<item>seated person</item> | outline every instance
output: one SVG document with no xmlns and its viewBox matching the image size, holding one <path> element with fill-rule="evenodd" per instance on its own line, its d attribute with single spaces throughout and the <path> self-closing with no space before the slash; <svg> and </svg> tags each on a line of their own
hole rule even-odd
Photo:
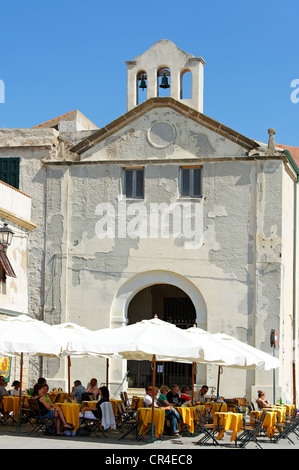
<svg viewBox="0 0 299 470">
<path fill-rule="evenodd" d="M 60 407 L 56 407 L 51 403 L 47 403 L 44 396 L 47 392 L 47 384 L 41 385 L 37 384 L 34 388 L 34 394 L 33 398 L 37 400 L 40 413 L 43 418 L 56 418 L 56 435 L 64 435 L 61 428 L 62 426 L 64 430 L 72 430 L 73 426 L 66 422 L 65 418 L 62 411 Z"/>
<path fill-rule="evenodd" d="M 257 403 L 260 409 L 261 408 L 267 408 L 271 407 L 271 405 L 268 400 L 265 400 L 265 393 L 263 391 L 259 390 L 258 392 L 258 396 Z"/>
<path fill-rule="evenodd" d="M 16 380 L 12 383 L 13 388 L 9 391 L 12 396 L 19 396 L 20 382 Z"/>
<path fill-rule="evenodd" d="M 176 406 L 180 406 L 181 402 L 180 401 L 179 391 L 179 387 L 177 384 L 173 384 L 172 386 L 171 384 L 171 389 L 167 394 L 167 399 L 169 403 Z"/>
<path fill-rule="evenodd" d="M 74 383 L 74 387 L 72 389 L 72 397 L 76 399 L 77 401 L 77 403 L 81 404 L 82 402 L 82 393 L 86 393 L 86 389 L 82 384 L 80 380 L 76 380 Z"/>
<path fill-rule="evenodd" d="M 206 395 L 208 391 L 208 387 L 207 385 L 203 385 L 200 390 L 199 393 L 197 401 L 201 403 L 199 404 L 204 404 L 206 400 L 205 394 Z"/>
<path fill-rule="evenodd" d="M 100 400 L 97 402 L 95 406 L 89 407 L 83 407 L 82 412 L 78 413 L 80 418 L 95 419 L 101 419 L 102 415 L 101 404 L 105 402 L 109 402 L 110 401 L 109 396 L 109 391 L 107 387 L 106 386 L 102 386 L 99 390 Z"/>
<path fill-rule="evenodd" d="M 165 409 L 165 419 L 168 419 L 170 422 L 172 431 L 172 435 L 177 436 L 179 435 L 178 423 L 181 419 L 180 415 L 171 405 L 165 406 L 166 405 L 161 406 L 161 405 L 155 396 L 154 401 L 154 407 L 157 408 L 161 408 L 161 407 Z M 149 385 L 149 386 L 146 387 L 146 394 L 144 398 L 144 406 L 147 407 L 152 407 L 153 395 L 153 387 Z"/>
<path fill-rule="evenodd" d="M 0 396 L 9 396 L 10 394 L 6 389 L 6 384 L 7 386 L 4 376 L 1 375 L 0 378 Z"/>
<path fill-rule="evenodd" d="M 99 389 L 97 385 L 97 380 L 96 378 L 92 378 L 89 383 L 87 388 L 86 393 L 90 394 L 91 399 L 97 399 L 99 395 Z"/>
<path fill-rule="evenodd" d="M 190 390 L 188 386 L 182 386 L 180 392 L 180 401 L 182 404 L 191 401 L 191 397 L 189 395 Z"/>
<path fill-rule="evenodd" d="M 166 396 L 169 391 L 169 387 L 165 385 L 162 385 L 160 389 L 160 394 L 158 398 L 158 405 L 163 407 L 164 406 L 170 406 L 170 404 L 167 399 L 167 396 Z"/>
</svg>

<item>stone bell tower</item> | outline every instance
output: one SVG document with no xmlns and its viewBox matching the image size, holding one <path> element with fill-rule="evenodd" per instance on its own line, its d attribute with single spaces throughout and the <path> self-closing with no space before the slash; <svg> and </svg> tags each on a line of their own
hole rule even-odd
<svg viewBox="0 0 299 470">
<path fill-rule="evenodd" d="M 169 96 L 202 113 L 203 111 L 203 75 L 205 62 L 203 58 L 194 56 L 181 50 L 171 40 L 160 40 L 144 53 L 134 58 L 134 61 L 126 61 L 127 69 L 127 112 L 138 105 L 138 89 L 141 86 L 146 93 L 146 99 L 161 96 L 159 92 L 160 88 L 169 88 Z M 191 74 L 191 96 L 184 97 L 183 83 L 185 74 Z M 162 83 L 158 83 L 162 80 Z"/>
</svg>

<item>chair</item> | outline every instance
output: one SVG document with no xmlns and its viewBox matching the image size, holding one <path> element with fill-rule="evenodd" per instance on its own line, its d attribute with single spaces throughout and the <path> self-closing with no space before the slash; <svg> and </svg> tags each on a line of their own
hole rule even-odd
<svg viewBox="0 0 299 470">
<path fill-rule="evenodd" d="M 100 435 L 101 433 L 104 437 L 108 437 L 107 436 L 104 431 L 102 424 L 102 419 L 99 419 L 95 417 L 93 418 L 89 417 L 85 417 L 83 412 L 83 417 L 81 422 L 80 424 L 80 428 L 85 430 L 88 429 L 89 431 L 89 435 L 90 435 L 94 434 L 96 437 L 100 437 L 99 433 Z"/>
<path fill-rule="evenodd" d="M 61 394 L 62 393 L 58 393 L 55 399 L 54 403 L 59 403 L 60 402 Z"/>
<path fill-rule="evenodd" d="M 256 402 L 258 410 L 262 410 L 263 409 L 260 405 L 258 400 L 256 400 Z"/>
<path fill-rule="evenodd" d="M 220 426 L 220 418 L 221 417 L 217 416 L 217 425 L 211 424 L 206 423 L 199 409 L 197 407 L 196 411 L 198 415 L 198 433 L 203 433 L 203 435 L 198 441 L 193 444 L 197 445 L 201 445 L 206 443 L 210 440 L 212 440 L 212 444 L 219 445 L 219 443 L 216 439 L 215 434 L 220 431 L 221 427 Z M 194 433 L 192 436 L 196 435 Z"/>
<path fill-rule="evenodd" d="M 131 409 L 131 404 L 130 406 L 129 399 L 127 393 L 128 392 L 120 392 L 120 397 L 125 406 L 125 407 L 127 410 Z"/>
<path fill-rule="evenodd" d="M 141 424 L 138 417 L 138 410 L 135 417 L 133 416 L 127 411 L 123 402 L 120 403 L 117 403 L 118 413 L 118 429 L 121 433 L 123 432 L 122 428 L 125 428 L 125 432 L 118 440 L 124 439 L 126 437 L 131 434 L 136 440 L 140 441 L 144 441 L 144 437 L 139 433 L 139 427 Z"/>
<path fill-rule="evenodd" d="M 28 398 L 28 403 L 30 412 L 29 421 L 33 428 L 29 433 L 28 435 L 30 435 L 34 432 L 40 431 L 44 431 L 47 426 L 55 424 L 55 418 L 44 417 L 41 413 L 38 404 L 37 400 L 33 398 L 29 399 Z"/>
<path fill-rule="evenodd" d="M 3 408 L 2 402 L 3 398 L 3 396 L 0 396 L 0 424 L 4 425 L 8 425 L 7 424 L 4 417 Z"/>
<path fill-rule="evenodd" d="M 281 439 L 288 439 L 291 443 L 295 445 L 289 435 L 292 433 L 294 433 L 298 439 L 299 437 L 299 436 L 296 431 L 296 429 L 299 425 L 299 419 L 297 416 L 298 411 L 295 407 L 290 416 L 286 418 L 285 422 L 281 423 L 280 424 L 277 420 L 276 426 L 276 430 L 280 433 L 272 439 L 272 442 L 276 443 Z"/>
<path fill-rule="evenodd" d="M 86 401 L 91 401 L 91 397 L 89 393 L 83 392 L 81 396 L 81 402 Z"/>
<path fill-rule="evenodd" d="M 264 409 L 259 420 L 255 419 L 253 424 L 252 423 L 247 424 L 244 417 L 243 419 L 243 429 L 239 436 L 237 436 L 236 443 L 237 447 L 238 445 L 238 440 L 240 443 L 239 448 L 245 448 L 248 443 L 252 441 L 261 449 L 262 449 L 261 445 L 260 444 L 257 439 L 257 438 L 263 431 L 263 426 L 267 411 L 265 410 Z"/>
</svg>

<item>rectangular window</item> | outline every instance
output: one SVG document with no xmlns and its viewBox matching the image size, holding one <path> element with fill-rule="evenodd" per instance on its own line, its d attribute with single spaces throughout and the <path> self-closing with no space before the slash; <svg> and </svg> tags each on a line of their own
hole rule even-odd
<svg viewBox="0 0 299 470">
<path fill-rule="evenodd" d="M 201 167 L 180 167 L 180 196 L 183 197 L 202 198 L 202 178 Z"/>
<path fill-rule="evenodd" d="M 124 194 L 126 198 L 137 199 L 144 199 L 144 168 L 124 168 Z"/>
<path fill-rule="evenodd" d="M 0 158 L 0 180 L 3 181 L 11 186 L 16 187 L 14 188 L 19 189 L 19 163 L 20 159 L 18 158 Z"/>
</svg>

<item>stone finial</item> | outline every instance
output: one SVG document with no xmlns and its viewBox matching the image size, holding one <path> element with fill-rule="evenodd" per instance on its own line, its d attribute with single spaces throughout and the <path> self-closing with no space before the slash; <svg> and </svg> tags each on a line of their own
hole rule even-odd
<svg viewBox="0 0 299 470">
<path fill-rule="evenodd" d="M 275 140 L 274 135 L 276 134 L 276 130 L 273 128 L 269 128 L 268 131 L 269 136 L 268 145 L 266 153 L 269 154 L 275 154 Z"/>
</svg>

